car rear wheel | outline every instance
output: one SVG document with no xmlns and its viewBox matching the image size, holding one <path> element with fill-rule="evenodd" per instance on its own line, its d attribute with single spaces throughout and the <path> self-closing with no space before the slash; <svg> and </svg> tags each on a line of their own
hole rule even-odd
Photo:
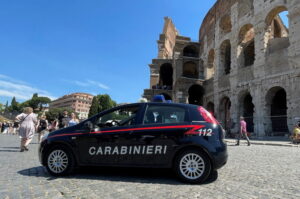
<svg viewBox="0 0 300 199">
<path fill-rule="evenodd" d="M 75 164 L 74 158 L 72 154 L 68 148 L 61 146 L 57 147 L 54 147 L 49 150 L 46 157 L 46 166 L 47 170 L 51 175 L 56 176 L 61 176 L 66 175 L 72 172 L 74 168 Z"/>
<path fill-rule="evenodd" d="M 206 180 L 210 173 L 211 169 L 211 164 L 206 154 L 200 151 L 196 150 L 188 150 L 181 152 L 176 158 L 175 162 L 174 163 L 174 169 L 177 175 L 182 181 L 190 183 L 200 183 Z"/>
</svg>

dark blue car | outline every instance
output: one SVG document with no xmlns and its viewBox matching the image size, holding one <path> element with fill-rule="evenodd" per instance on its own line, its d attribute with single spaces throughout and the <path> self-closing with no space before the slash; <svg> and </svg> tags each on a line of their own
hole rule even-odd
<svg viewBox="0 0 300 199">
<path fill-rule="evenodd" d="M 208 177 L 211 172 L 220 168 L 227 162 L 227 148 L 224 142 L 224 132 L 222 128 L 212 115 L 202 107 L 188 104 L 164 103 L 152 103 L 143 103 L 129 104 L 113 108 L 100 113 L 74 126 L 55 131 L 45 136 L 40 146 L 39 153 L 41 163 L 46 167 L 49 173 L 55 176 L 65 175 L 71 173 L 76 167 L 85 166 L 113 166 L 132 167 L 173 168 L 179 178 L 185 182 L 194 183 L 201 183 Z"/>
</svg>

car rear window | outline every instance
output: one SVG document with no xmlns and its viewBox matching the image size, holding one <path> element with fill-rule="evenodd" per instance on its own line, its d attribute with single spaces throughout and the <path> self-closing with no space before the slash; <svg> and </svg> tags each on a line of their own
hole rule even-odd
<svg viewBox="0 0 300 199">
<path fill-rule="evenodd" d="M 181 107 L 169 106 L 149 105 L 147 109 L 145 114 L 143 123 L 146 124 L 151 124 L 160 123 L 164 124 L 169 123 L 178 123 L 185 122 L 186 115 L 186 111 L 185 109 Z"/>
</svg>

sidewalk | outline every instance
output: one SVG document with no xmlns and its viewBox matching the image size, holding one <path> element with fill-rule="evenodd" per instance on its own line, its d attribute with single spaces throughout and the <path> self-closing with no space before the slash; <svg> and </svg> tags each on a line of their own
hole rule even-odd
<svg viewBox="0 0 300 199">
<path fill-rule="evenodd" d="M 278 146 L 295 147 L 299 147 L 300 149 L 300 144 L 292 144 L 292 143 L 288 138 L 284 137 L 276 137 L 278 138 L 270 137 L 264 137 L 260 138 L 256 138 L 250 139 L 251 144 L 256 145 L 267 145 Z M 235 144 L 236 144 L 237 140 L 235 139 L 230 138 L 226 138 L 225 141 L 226 143 Z M 241 139 L 240 144 L 241 145 L 246 145 L 247 143 L 248 142 L 244 139 Z"/>
</svg>

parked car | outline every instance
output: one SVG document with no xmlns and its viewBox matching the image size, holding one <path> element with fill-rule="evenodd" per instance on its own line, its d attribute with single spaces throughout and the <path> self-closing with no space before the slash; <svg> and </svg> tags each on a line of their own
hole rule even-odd
<svg viewBox="0 0 300 199">
<path fill-rule="evenodd" d="M 74 126 L 54 131 L 44 137 L 39 149 L 39 155 L 41 164 L 45 166 L 51 175 L 58 176 L 69 174 L 73 171 L 75 167 L 86 166 L 111 166 L 134 167 L 169 168 L 173 168 L 178 177 L 182 180 L 189 183 L 201 183 L 214 171 L 223 166 L 227 160 L 227 147 L 224 141 L 224 131 L 212 115 L 201 106 L 185 104 L 169 103 L 152 103 L 141 103 L 129 104 L 113 108 L 100 113 Z"/>
</svg>

